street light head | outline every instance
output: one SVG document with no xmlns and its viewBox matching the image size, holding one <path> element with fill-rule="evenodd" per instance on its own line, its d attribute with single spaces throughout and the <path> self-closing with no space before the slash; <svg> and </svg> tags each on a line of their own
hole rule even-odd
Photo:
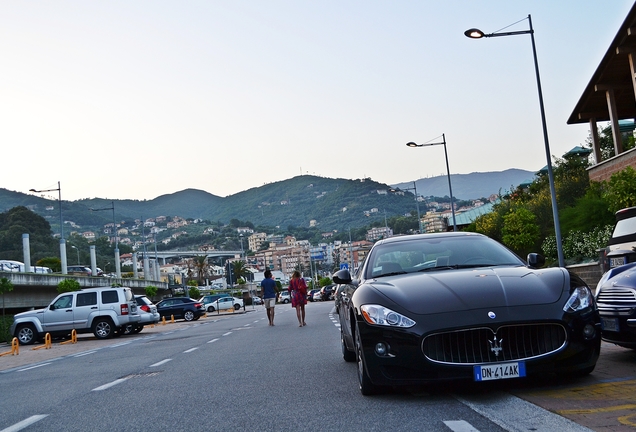
<svg viewBox="0 0 636 432">
<path fill-rule="evenodd" d="M 406 143 L 406 146 L 411 147 L 421 147 L 421 145 L 419 145 L 413 142 L 410 142 Z"/>
<path fill-rule="evenodd" d="M 485 35 L 481 30 L 474 28 L 473 28 L 466 30 L 464 33 L 467 37 L 475 39 L 477 39 L 485 37 Z"/>
<path fill-rule="evenodd" d="M 33 189 L 28 190 L 31 192 L 37 192 L 37 190 Z"/>
</svg>

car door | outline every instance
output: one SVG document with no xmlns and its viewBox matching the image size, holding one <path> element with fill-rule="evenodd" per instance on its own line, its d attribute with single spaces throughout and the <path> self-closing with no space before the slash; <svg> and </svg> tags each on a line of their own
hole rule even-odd
<svg viewBox="0 0 636 432">
<path fill-rule="evenodd" d="M 219 298 L 217 302 L 218 304 L 218 310 L 223 310 L 233 308 L 232 301 L 232 299 L 228 297 L 222 297 L 224 298 Z"/>
<path fill-rule="evenodd" d="M 174 313 L 174 306 L 175 300 L 173 299 L 168 299 L 160 302 L 158 306 L 158 310 L 160 314 L 161 317 L 165 317 L 170 318 Z"/>
<path fill-rule="evenodd" d="M 73 314 L 74 293 L 69 293 L 69 294 L 58 297 L 48 308 L 44 310 L 41 322 L 44 332 L 48 332 L 69 331 L 73 329 L 74 313 Z"/>
<path fill-rule="evenodd" d="M 73 313 L 73 318 L 74 328 L 86 328 L 88 322 L 91 314 L 98 311 L 97 296 L 97 292 L 79 292 L 76 296 L 76 304 Z"/>
</svg>

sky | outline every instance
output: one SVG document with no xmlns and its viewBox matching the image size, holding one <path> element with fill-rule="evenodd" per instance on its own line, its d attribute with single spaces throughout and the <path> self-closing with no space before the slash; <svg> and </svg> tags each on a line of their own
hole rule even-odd
<svg viewBox="0 0 636 432">
<path fill-rule="evenodd" d="M 447 174 L 443 145 L 410 149 L 405 142 L 440 142 L 444 133 L 451 174 L 498 171 L 514 168 L 536 171 L 547 165 L 530 35 L 472 40 L 463 33 L 474 26 L 486 32 L 528 30 L 528 14 L 532 17 L 549 137 L 550 153 L 557 158 L 588 139 L 590 126 L 565 124 L 634 1 L 548 0 L 435 1 L 429 0 L 333 0 L 45 1 L 0 1 L 0 140 L 4 155 L 0 187 L 20 192 L 60 188 L 63 200 L 94 198 L 147 200 L 193 187 L 222 197 L 303 174 L 350 179 L 370 178 L 381 183 L 394 184 Z M 43 194 L 57 199 L 57 191 Z"/>
</svg>

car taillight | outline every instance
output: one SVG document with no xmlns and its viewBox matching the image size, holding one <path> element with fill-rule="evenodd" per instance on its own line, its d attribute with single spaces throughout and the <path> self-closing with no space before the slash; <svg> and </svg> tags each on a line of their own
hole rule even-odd
<svg viewBox="0 0 636 432">
<path fill-rule="evenodd" d="M 203 306 L 203 304 L 201 303 L 195 303 L 194 306 L 195 308 L 199 308 Z"/>
<path fill-rule="evenodd" d="M 128 304 L 121 304 L 121 315 L 128 315 L 129 313 L 129 308 Z"/>
<path fill-rule="evenodd" d="M 143 305 L 139 308 L 141 308 L 141 310 L 146 311 L 144 312 L 150 313 L 150 307 L 147 305 Z"/>
</svg>

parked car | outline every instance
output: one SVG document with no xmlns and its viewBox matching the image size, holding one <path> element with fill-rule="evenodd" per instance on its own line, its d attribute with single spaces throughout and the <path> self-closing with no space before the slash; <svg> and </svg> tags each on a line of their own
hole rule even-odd
<svg viewBox="0 0 636 432">
<path fill-rule="evenodd" d="M 538 254 L 529 254 L 526 262 L 494 240 L 476 233 L 452 232 L 392 237 L 376 242 L 353 277 L 347 269 L 336 272 L 332 280 L 343 286 L 338 314 L 341 332 L 341 349 L 345 361 L 357 361 L 359 388 L 363 395 L 375 394 L 386 386 L 418 385 L 441 380 L 470 380 L 479 382 L 500 379 L 589 374 L 594 368 L 600 352 L 601 335 L 599 314 L 591 291 L 584 281 L 563 267 L 541 268 L 546 260 Z"/>
<path fill-rule="evenodd" d="M 202 303 L 188 297 L 172 297 L 160 301 L 156 306 L 160 316 L 169 319 L 173 317 L 176 319 L 183 319 L 186 321 L 190 321 L 197 320 L 206 313 Z"/>
<path fill-rule="evenodd" d="M 256 296 L 252 296 L 252 301 L 254 305 L 259 305 L 263 304 L 263 300 L 260 297 Z"/>
<path fill-rule="evenodd" d="M 606 249 L 606 254 L 604 266 L 604 271 L 629 263 L 636 262 L 636 206 L 619 210 L 615 214 L 616 221 Z"/>
<path fill-rule="evenodd" d="M 631 263 L 611 269 L 603 275 L 597 286 L 596 293 L 596 298 L 602 325 L 602 340 L 627 348 L 636 349 L 636 263 Z"/>
<path fill-rule="evenodd" d="M 313 298 L 312 301 L 322 301 L 323 299 L 321 292 L 319 290 L 313 294 Z"/>
<path fill-rule="evenodd" d="M 320 290 L 318 289 L 313 289 L 309 291 L 307 295 L 307 300 L 310 301 L 314 301 L 313 297 L 316 292 L 320 293 Z"/>
<path fill-rule="evenodd" d="M 336 284 L 332 284 L 322 287 L 320 291 L 322 300 L 325 301 L 331 300 L 333 297 L 333 289 L 335 285 Z"/>
<path fill-rule="evenodd" d="M 91 267 L 87 266 L 79 265 L 70 265 L 72 266 L 67 266 L 67 274 L 72 275 L 90 276 L 92 275 L 92 271 Z"/>
<path fill-rule="evenodd" d="M 52 337 L 70 335 L 73 329 L 78 333 L 84 333 L 93 332 L 96 338 L 103 339 L 111 337 L 117 332 L 123 332 L 124 327 L 128 325 L 136 325 L 140 320 L 137 304 L 130 288 L 126 287 L 95 287 L 58 295 L 47 308 L 19 313 L 15 315 L 13 324 L 10 329 L 10 334 L 18 338 L 20 344 L 28 345 L 42 339 L 46 333 L 50 333 Z"/>
<path fill-rule="evenodd" d="M 210 312 L 232 309 L 237 310 L 243 307 L 243 300 L 238 298 L 232 297 L 221 297 L 216 300 L 208 306 L 207 311 Z"/>
<path fill-rule="evenodd" d="M 205 309 L 207 312 L 211 312 L 215 309 L 212 308 L 212 304 L 218 299 L 224 297 L 230 297 L 230 295 L 226 293 L 222 293 L 218 294 L 212 294 L 206 295 L 202 297 L 199 300 L 199 302 L 203 303 L 204 311 Z"/>
<path fill-rule="evenodd" d="M 282 290 L 279 294 L 279 302 L 282 303 L 286 304 L 291 302 L 291 296 L 288 290 Z"/>
<path fill-rule="evenodd" d="M 139 323 L 129 324 L 124 327 L 123 334 L 131 334 L 138 333 L 143 330 L 144 326 L 147 325 L 157 324 L 160 320 L 160 315 L 157 311 L 156 305 L 145 295 L 135 295 L 135 300 L 138 306 L 138 310 L 140 317 Z"/>
</svg>

